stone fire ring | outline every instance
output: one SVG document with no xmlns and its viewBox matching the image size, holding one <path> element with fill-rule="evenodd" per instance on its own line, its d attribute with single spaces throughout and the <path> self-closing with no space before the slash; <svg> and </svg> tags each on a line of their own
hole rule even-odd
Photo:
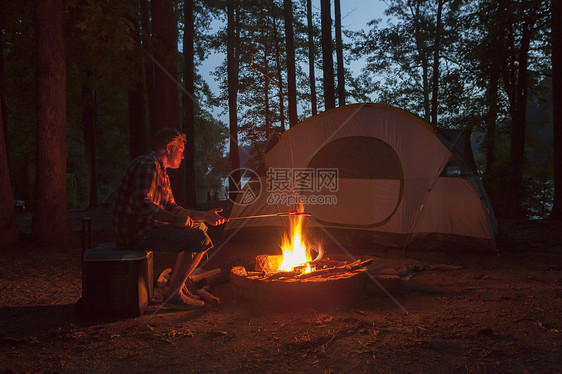
<svg viewBox="0 0 562 374">
<path fill-rule="evenodd" d="M 371 272 L 370 276 L 367 275 L 368 268 L 361 268 L 306 278 L 296 278 L 292 277 L 264 279 L 263 274 L 273 272 L 272 268 L 276 269 L 280 262 L 280 256 L 259 255 L 256 259 L 256 272 L 249 271 L 243 266 L 232 267 L 230 274 L 230 291 L 236 296 L 247 300 L 251 300 L 273 305 L 286 307 L 307 305 L 322 306 L 345 304 L 360 296 L 384 296 L 388 293 L 399 294 L 402 290 L 402 284 L 399 276 L 378 275 Z M 372 277 L 378 281 L 373 283 Z"/>
<path fill-rule="evenodd" d="M 282 256 L 261 255 L 256 257 L 255 273 L 241 266 L 232 268 L 230 274 L 230 288 L 232 293 L 241 298 L 282 306 L 294 306 L 306 304 L 322 305 L 346 303 L 352 299 L 365 293 L 365 284 L 367 280 L 365 268 L 347 269 L 320 276 L 306 277 L 301 278 L 292 276 L 276 277 L 269 277 L 269 275 L 275 275 L 280 263 Z M 341 265 L 346 262 L 327 260 L 333 264 Z"/>
<path fill-rule="evenodd" d="M 230 289 L 237 296 L 245 299 L 291 305 L 305 303 L 324 303 L 328 304 L 346 302 L 364 293 L 364 285 L 367 278 L 362 270 L 351 271 L 333 276 L 318 277 L 303 279 L 264 279 L 248 276 L 246 269 L 240 265 L 231 269 L 230 278 Z"/>
</svg>

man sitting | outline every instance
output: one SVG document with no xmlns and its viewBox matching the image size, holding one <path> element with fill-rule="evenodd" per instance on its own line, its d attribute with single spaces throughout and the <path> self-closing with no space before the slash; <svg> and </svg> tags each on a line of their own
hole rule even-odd
<svg viewBox="0 0 562 374">
<path fill-rule="evenodd" d="M 188 210 L 176 204 L 171 190 L 167 168 L 175 169 L 179 167 L 183 158 L 185 135 L 173 128 L 162 128 L 153 137 L 153 152 L 140 156 L 130 163 L 118 188 L 113 213 L 113 233 L 118 246 L 123 249 L 146 250 L 178 253 L 169 282 L 164 289 L 164 294 L 167 308 L 186 309 L 203 307 L 204 303 L 189 292 L 183 284 L 200 262 L 205 252 L 214 246 L 206 232 L 207 228 L 203 222 L 216 226 L 228 220 L 218 214 L 223 209 L 214 209 L 207 211 L 196 211 Z"/>
</svg>

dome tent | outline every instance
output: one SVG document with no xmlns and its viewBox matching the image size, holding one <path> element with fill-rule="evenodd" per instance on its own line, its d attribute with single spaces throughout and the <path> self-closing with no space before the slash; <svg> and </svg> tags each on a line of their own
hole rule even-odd
<svg viewBox="0 0 562 374">
<path fill-rule="evenodd" d="M 333 109 L 309 118 L 282 134 L 277 142 L 264 156 L 260 176 L 246 184 L 245 190 L 253 189 L 252 199 L 239 200 L 234 204 L 230 217 L 242 217 L 278 213 L 294 209 L 295 202 L 302 201 L 313 218 L 306 220 L 309 227 L 333 236 L 343 244 L 364 247 L 379 245 L 403 248 L 410 247 L 434 247 L 443 243 L 451 248 L 468 247 L 472 249 L 495 250 L 495 236 L 497 223 L 488 198 L 478 177 L 468 137 L 460 131 L 437 129 L 421 119 L 403 110 L 380 104 L 354 104 Z M 253 237 L 261 230 L 287 227 L 286 217 L 270 217 L 266 218 L 229 221 L 225 229 L 225 235 L 252 233 Z M 240 199 L 249 194 L 240 193 Z"/>
</svg>

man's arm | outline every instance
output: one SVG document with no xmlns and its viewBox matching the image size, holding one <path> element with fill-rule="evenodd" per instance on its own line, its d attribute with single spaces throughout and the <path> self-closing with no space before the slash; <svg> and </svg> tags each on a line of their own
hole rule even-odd
<svg viewBox="0 0 562 374">
<path fill-rule="evenodd" d="M 194 224 L 192 220 L 188 215 L 179 215 L 173 214 L 166 210 L 160 209 L 153 217 L 154 220 L 163 221 L 175 226 L 182 227 L 190 227 Z"/>
<path fill-rule="evenodd" d="M 212 209 L 208 211 L 202 211 L 188 210 L 182 207 L 177 206 L 179 207 L 175 212 L 176 214 L 184 216 L 193 221 L 200 221 L 208 223 L 214 226 L 219 225 L 229 220 L 228 219 L 217 214 L 223 210 L 220 208 Z"/>
<path fill-rule="evenodd" d="M 194 221 L 204 221 L 206 217 L 205 216 L 206 212 L 202 211 L 190 210 L 184 208 L 180 206 L 178 206 L 175 211 L 176 214 L 189 217 Z"/>
</svg>

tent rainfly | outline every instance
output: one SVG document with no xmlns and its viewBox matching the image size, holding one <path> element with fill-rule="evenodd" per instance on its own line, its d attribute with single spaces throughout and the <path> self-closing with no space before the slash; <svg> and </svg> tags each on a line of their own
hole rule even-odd
<svg viewBox="0 0 562 374">
<path fill-rule="evenodd" d="M 469 138 L 459 130 L 438 129 L 406 111 L 382 104 L 354 104 L 333 109 L 309 118 L 282 134 L 264 155 L 262 164 L 255 177 L 245 184 L 232 208 L 231 217 L 242 217 L 285 212 L 295 208 L 296 203 L 301 202 L 313 218 L 305 220 L 309 229 L 317 234 L 329 237 L 344 245 L 366 248 L 378 246 L 405 248 L 449 248 L 453 251 L 463 247 L 474 250 L 495 251 L 495 236 L 497 224 L 491 205 L 478 176 Z M 271 233 L 287 227 L 287 217 L 278 216 L 267 218 L 229 221 L 225 229 L 225 235 L 249 233 L 254 239 L 260 232 Z"/>
</svg>

